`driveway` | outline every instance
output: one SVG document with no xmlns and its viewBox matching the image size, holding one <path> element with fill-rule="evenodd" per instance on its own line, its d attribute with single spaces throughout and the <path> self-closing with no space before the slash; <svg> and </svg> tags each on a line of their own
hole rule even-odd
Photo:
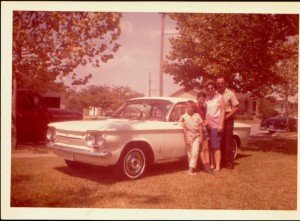
<svg viewBox="0 0 300 221">
<path fill-rule="evenodd" d="M 12 153 L 11 156 L 13 158 L 29 158 L 44 157 L 53 157 L 58 156 L 50 152 L 44 153 L 40 153 L 28 152 L 24 152 L 20 153 L 14 152 L 16 153 Z"/>
<path fill-rule="evenodd" d="M 258 124 L 255 124 L 251 125 L 250 137 L 251 136 L 265 136 L 269 135 L 269 132 L 266 130 L 262 130 L 260 129 L 260 125 Z"/>
</svg>

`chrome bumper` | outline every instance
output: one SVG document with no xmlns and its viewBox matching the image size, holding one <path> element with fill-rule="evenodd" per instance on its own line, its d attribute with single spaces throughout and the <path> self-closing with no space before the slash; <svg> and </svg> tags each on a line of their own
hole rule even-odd
<svg viewBox="0 0 300 221">
<path fill-rule="evenodd" d="M 94 157 L 100 157 L 107 158 L 112 156 L 112 153 L 107 151 L 102 151 L 86 150 L 82 150 L 69 147 L 67 147 L 55 144 L 48 143 L 47 146 L 48 147 L 55 149 L 61 150 L 63 151 L 67 151 L 71 152 L 75 154 L 81 154 Z"/>
<path fill-rule="evenodd" d="M 66 160 L 74 161 L 89 164 L 103 166 L 107 166 L 116 164 L 117 160 L 116 159 L 111 152 L 105 151 L 101 151 L 87 150 L 70 147 L 63 146 L 58 144 L 48 143 L 47 145 L 53 153 L 64 158 Z"/>
</svg>

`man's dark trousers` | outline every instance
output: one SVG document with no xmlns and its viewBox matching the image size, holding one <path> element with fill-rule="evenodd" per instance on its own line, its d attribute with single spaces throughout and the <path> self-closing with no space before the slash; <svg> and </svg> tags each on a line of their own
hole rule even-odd
<svg viewBox="0 0 300 221">
<path fill-rule="evenodd" d="M 222 158 L 221 157 L 222 167 L 229 169 L 233 169 L 234 167 L 234 162 L 233 143 L 233 133 L 234 119 L 235 118 L 231 117 L 224 121 L 224 128 L 223 133 L 221 150 Z"/>
</svg>

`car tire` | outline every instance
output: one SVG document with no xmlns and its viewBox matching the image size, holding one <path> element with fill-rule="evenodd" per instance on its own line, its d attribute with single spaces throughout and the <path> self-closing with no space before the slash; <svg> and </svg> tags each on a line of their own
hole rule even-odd
<svg viewBox="0 0 300 221">
<path fill-rule="evenodd" d="M 238 143 L 235 138 L 234 140 L 233 138 L 233 158 L 235 159 L 238 153 Z"/>
<path fill-rule="evenodd" d="M 132 147 L 127 149 L 122 153 L 120 158 L 118 162 L 114 168 L 115 175 L 120 179 L 135 179 L 139 178 L 144 174 L 146 167 L 147 162 L 145 152 L 140 148 L 136 147 Z"/>
</svg>

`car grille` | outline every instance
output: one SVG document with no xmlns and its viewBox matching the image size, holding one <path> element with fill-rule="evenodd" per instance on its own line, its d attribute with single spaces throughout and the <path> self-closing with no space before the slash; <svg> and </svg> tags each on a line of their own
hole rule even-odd
<svg viewBox="0 0 300 221">
<path fill-rule="evenodd" d="M 85 138 L 85 134 L 76 132 L 72 132 L 68 131 L 57 130 L 56 133 L 56 138 L 55 143 L 58 143 L 63 144 L 69 146 L 77 146 L 86 147 Z"/>
</svg>

